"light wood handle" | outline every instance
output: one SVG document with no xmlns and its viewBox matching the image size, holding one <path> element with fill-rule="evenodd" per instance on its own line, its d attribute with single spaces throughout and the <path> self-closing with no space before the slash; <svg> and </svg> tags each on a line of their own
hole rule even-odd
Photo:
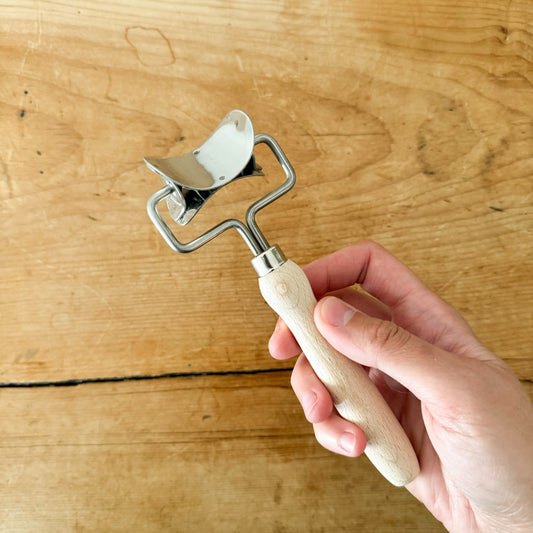
<svg viewBox="0 0 533 533">
<path fill-rule="evenodd" d="M 316 303 L 311 287 L 302 269 L 292 261 L 288 261 L 259 279 L 260 290 L 267 303 L 285 322 L 295 337 L 315 372 L 331 394 L 337 410 L 341 416 L 359 426 L 364 432 L 367 438 L 366 455 L 386 479 L 396 486 L 402 486 L 413 480 L 419 472 L 418 460 L 410 442 L 403 429 L 383 398 L 366 373 L 359 365 L 333 349 L 319 333 L 314 323 L 313 314 Z"/>
</svg>

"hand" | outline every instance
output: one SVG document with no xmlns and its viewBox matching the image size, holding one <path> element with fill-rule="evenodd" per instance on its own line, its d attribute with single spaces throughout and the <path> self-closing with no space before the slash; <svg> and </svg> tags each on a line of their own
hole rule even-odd
<svg viewBox="0 0 533 533">
<path fill-rule="evenodd" d="M 452 532 L 476 531 L 483 532 L 533 531 L 533 407 L 520 382 L 505 363 L 481 344 L 460 314 L 428 289 L 409 269 L 375 243 L 360 243 L 313 262 L 304 269 L 319 301 L 315 309 L 314 320 L 319 331 L 331 345 L 344 355 L 369 368 L 369 374 L 404 428 L 414 447 L 420 463 L 420 475 L 406 487 Z M 291 383 L 319 442 L 329 450 L 353 457 L 363 453 L 366 442 L 364 434 L 359 428 L 339 416 L 328 393 L 302 354 L 295 365 Z M 280 319 L 268 346 L 273 357 L 283 359 L 298 355 L 300 349 L 286 326 Z M 363 291 L 351 287 L 358 283 Z"/>
</svg>

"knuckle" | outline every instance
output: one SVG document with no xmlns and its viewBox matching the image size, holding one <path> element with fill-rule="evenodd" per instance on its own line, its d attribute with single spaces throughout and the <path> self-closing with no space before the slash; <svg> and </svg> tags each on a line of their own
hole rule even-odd
<svg viewBox="0 0 533 533">
<path fill-rule="evenodd" d="M 391 349 L 398 350 L 404 347 L 410 340 L 410 334 L 405 330 L 391 321 L 379 320 L 372 325 L 368 332 L 369 343 L 379 349 Z"/>
</svg>

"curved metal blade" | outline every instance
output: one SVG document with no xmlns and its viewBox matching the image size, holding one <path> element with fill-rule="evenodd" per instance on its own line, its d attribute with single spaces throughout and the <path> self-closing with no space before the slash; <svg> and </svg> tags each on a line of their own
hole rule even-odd
<svg viewBox="0 0 533 533">
<path fill-rule="evenodd" d="M 171 181 L 180 186 L 188 189 L 205 191 L 219 188 L 238 177 L 247 166 L 252 156 L 254 145 L 254 130 L 250 118 L 243 112 L 239 110 L 233 110 L 223 119 L 211 135 L 200 147 L 189 153 L 176 157 L 166 159 L 150 158 L 144 158 L 149 168 L 159 174 L 165 182 Z"/>
<path fill-rule="evenodd" d="M 167 199 L 170 216 L 181 225 L 187 224 L 210 197 L 223 186 L 236 179 L 251 176 L 263 176 L 261 169 L 256 163 L 253 153 L 255 139 L 253 126 L 249 117 L 241 110 L 234 110 L 226 115 L 211 135 L 200 147 L 189 153 L 176 157 L 164 159 L 156 158 L 144 158 L 148 167 L 162 177 L 164 183 L 172 188 L 173 192 Z"/>
</svg>

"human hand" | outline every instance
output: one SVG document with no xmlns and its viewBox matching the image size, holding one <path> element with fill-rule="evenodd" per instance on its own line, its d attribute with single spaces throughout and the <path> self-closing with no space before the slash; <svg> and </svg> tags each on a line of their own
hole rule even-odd
<svg viewBox="0 0 533 533">
<path fill-rule="evenodd" d="M 331 345 L 344 355 L 369 368 L 369 374 L 404 428 L 413 445 L 420 463 L 420 474 L 406 487 L 452 532 L 478 531 L 482 532 L 533 531 L 533 407 L 520 382 L 505 363 L 481 344 L 460 314 L 426 287 L 411 271 L 376 243 L 365 242 L 355 245 L 313 262 L 305 270 L 318 301 L 313 318 L 319 331 Z M 291 383 L 308 419 L 313 425 L 317 440 L 328 450 L 350 456 L 362 454 L 367 441 L 361 429 L 339 416 L 328 393 L 302 354 L 295 365 Z M 268 346 L 273 357 L 283 359 L 298 355 L 300 349 L 286 326 L 280 319 Z M 351 288 L 358 283 L 365 292 Z"/>
</svg>

